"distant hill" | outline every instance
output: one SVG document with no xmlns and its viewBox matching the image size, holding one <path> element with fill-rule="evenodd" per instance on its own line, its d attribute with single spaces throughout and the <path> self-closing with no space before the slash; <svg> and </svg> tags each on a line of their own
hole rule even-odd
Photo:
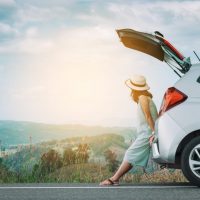
<svg viewBox="0 0 200 200">
<path fill-rule="evenodd" d="M 5 146 L 9 145 L 26 144 L 30 142 L 30 135 L 32 139 L 32 143 L 37 143 L 45 141 L 54 140 L 58 140 L 66 138 L 74 137 L 93 136 L 103 134 L 117 134 L 123 136 L 125 140 L 129 140 L 136 135 L 136 129 L 133 127 L 112 127 L 94 126 L 90 126 L 74 124 L 65 124 L 61 125 L 49 124 L 29 122 L 17 121 L 0 121 L 0 136 L 1 144 Z"/>
<path fill-rule="evenodd" d="M 29 146 L 17 151 L 15 154 L 12 154 L 8 156 L 4 159 L 4 164 L 12 171 L 18 172 L 21 171 L 26 170 L 30 171 L 34 168 L 32 167 L 39 162 L 41 155 L 51 149 L 56 149 L 54 150 L 58 151 L 62 156 L 64 149 L 77 147 L 79 143 L 80 144 L 86 143 L 88 144 L 90 149 L 89 152 L 90 157 L 89 161 L 93 163 L 96 163 L 101 162 L 102 165 L 105 161 L 104 156 L 104 152 L 109 149 L 113 151 L 117 154 L 117 160 L 121 160 L 123 155 L 125 151 L 128 147 L 128 144 L 125 143 L 125 139 L 121 136 L 116 134 L 104 134 L 100 135 L 83 137 L 74 137 L 60 140 L 56 140 L 44 142 L 35 145 Z"/>
</svg>

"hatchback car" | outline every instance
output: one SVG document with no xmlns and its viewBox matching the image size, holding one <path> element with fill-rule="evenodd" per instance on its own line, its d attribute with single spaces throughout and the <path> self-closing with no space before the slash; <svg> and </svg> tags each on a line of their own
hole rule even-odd
<svg viewBox="0 0 200 200">
<path fill-rule="evenodd" d="M 200 186 L 200 64 L 191 65 L 190 58 L 184 57 L 171 43 L 167 41 L 161 33 L 157 31 L 152 34 L 137 31 L 130 29 L 117 30 L 118 35 L 122 43 L 127 47 L 147 54 L 167 63 L 180 78 L 173 86 L 169 88 L 164 95 L 160 109 L 158 118 L 155 124 L 155 132 L 156 138 L 152 145 L 153 158 L 156 163 L 163 164 L 171 168 L 182 169 L 183 173 L 188 180 L 195 185 Z"/>
</svg>

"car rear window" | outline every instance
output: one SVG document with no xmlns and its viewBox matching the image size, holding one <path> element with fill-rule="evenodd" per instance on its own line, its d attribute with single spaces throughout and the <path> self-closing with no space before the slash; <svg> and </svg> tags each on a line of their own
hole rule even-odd
<svg viewBox="0 0 200 200">
<path fill-rule="evenodd" d="M 200 83 L 200 75 L 197 79 L 197 82 Z"/>
</svg>

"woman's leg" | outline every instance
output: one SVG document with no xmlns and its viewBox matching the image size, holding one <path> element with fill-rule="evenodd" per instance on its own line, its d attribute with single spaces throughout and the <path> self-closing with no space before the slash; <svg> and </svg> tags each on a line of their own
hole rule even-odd
<svg viewBox="0 0 200 200">
<path fill-rule="evenodd" d="M 114 175 L 109 179 L 107 179 L 100 183 L 100 185 L 110 185 L 112 180 L 113 183 L 114 182 L 118 182 L 120 178 L 132 168 L 132 165 L 127 162 L 128 161 L 123 161 L 122 163 Z"/>
<path fill-rule="evenodd" d="M 123 161 L 119 168 L 118 169 L 115 173 L 111 178 L 111 180 L 115 181 L 119 181 L 120 178 L 131 169 L 132 169 L 133 166 L 129 163 L 127 161 Z"/>
</svg>

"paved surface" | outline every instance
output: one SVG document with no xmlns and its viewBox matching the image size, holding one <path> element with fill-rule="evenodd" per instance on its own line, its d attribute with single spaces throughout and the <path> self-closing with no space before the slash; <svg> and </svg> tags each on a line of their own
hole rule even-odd
<svg viewBox="0 0 200 200">
<path fill-rule="evenodd" d="M 64 184 L 6 184 L 0 185 L 0 199 L 5 200 L 67 200 L 83 200 L 81 199 L 90 200 L 94 199 L 97 200 L 103 199 L 106 200 L 121 200 L 125 199 L 130 200 L 130 199 L 139 200 L 153 200 L 157 199 L 168 200 L 180 200 L 200 200 L 200 188 L 191 185 L 187 183 L 183 184 L 149 184 L 141 185 L 143 184 L 133 185 L 130 184 L 113 187 L 99 187 L 98 184 Z"/>
</svg>

